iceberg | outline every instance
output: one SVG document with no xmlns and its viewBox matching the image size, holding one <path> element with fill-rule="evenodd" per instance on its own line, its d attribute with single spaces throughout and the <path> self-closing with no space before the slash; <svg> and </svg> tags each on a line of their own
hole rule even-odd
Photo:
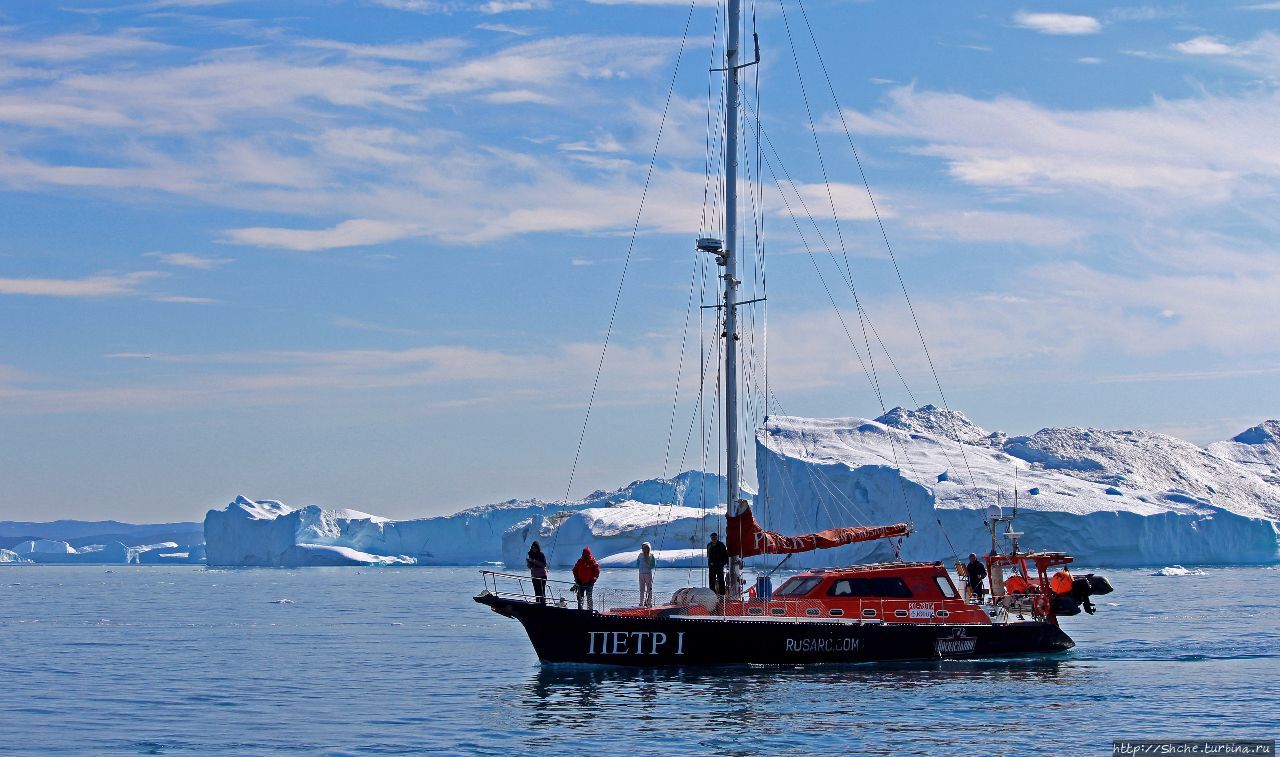
<svg viewBox="0 0 1280 757">
<path fill-rule="evenodd" d="M 17 564 L 30 563 L 31 561 L 8 549 L 0 549 L 0 564 Z"/>
<path fill-rule="evenodd" d="M 1151 574 L 1152 576 L 1167 577 L 1196 576 L 1202 576 L 1207 575 L 1205 571 L 1198 569 L 1189 569 L 1179 565 L 1165 567 L 1160 569 Z"/>
<path fill-rule="evenodd" d="M 504 533 L 502 539 L 503 560 L 507 566 L 523 567 L 531 541 L 538 540 L 551 566 L 571 567 L 585 547 L 589 547 L 604 567 L 634 567 L 642 543 L 650 542 L 660 566 L 686 566 L 696 564 L 703 559 L 708 534 L 723 529 L 725 510 L 723 505 L 701 508 L 669 504 L 642 503 L 630 500 L 603 507 L 584 508 L 555 517 L 538 516 L 516 524 Z"/>
<path fill-rule="evenodd" d="M 1210 453 L 1220 458 L 1234 462 L 1248 469 L 1269 483 L 1280 485 L 1280 421 L 1270 420 L 1249 429 L 1227 441 L 1213 443 L 1207 448 Z"/>
<path fill-rule="evenodd" d="M 131 524 L 114 521 L 89 521 L 59 520 L 50 522 L 0 521 L 0 546 L 21 554 L 26 562 L 56 563 L 109 564 L 198 563 L 203 561 L 203 537 L 200 523 Z"/>
<path fill-rule="evenodd" d="M 1154 432 L 1049 427 L 1027 437 L 986 432 L 961 414 L 927 405 L 917 410 L 896 409 L 874 420 L 773 417 L 757 434 L 757 464 L 761 490 L 756 508 L 771 529 L 787 532 L 811 531 L 849 523 L 873 524 L 900 521 L 904 515 L 915 523 L 915 533 L 901 545 L 903 559 L 926 560 L 990 551 L 990 537 L 983 524 L 985 507 L 998 502 L 1016 511 L 1024 548 L 1064 550 L 1090 565 L 1269 563 L 1280 559 L 1280 487 L 1240 464 L 1182 440 Z M 893 558 L 892 544 L 882 542 L 846 546 L 826 554 L 801 556 L 791 564 L 803 566 Z"/>
<path fill-rule="evenodd" d="M 989 551 L 991 538 L 983 523 L 987 507 L 997 502 L 1016 514 L 1024 548 L 1063 550 L 1090 566 L 1270 564 L 1280 560 L 1280 423 L 1270 421 L 1207 449 L 1155 432 L 1082 428 L 1046 428 L 1024 437 L 988 432 L 958 412 L 926 406 L 913 410 L 897 408 L 875 419 L 771 417 L 755 438 L 758 493 L 751 494 L 755 515 L 763 527 L 784 533 L 808 533 L 839 526 L 914 522 L 914 534 L 900 543 L 881 540 L 792 556 L 786 566 L 795 568 L 893 559 L 932 560 Z M 578 501 L 511 500 L 440 517 L 395 521 L 362 512 L 238 498 L 223 509 L 209 511 L 204 524 L 208 563 L 225 566 L 504 564 L 522 570 L 529 543 L 539 540 L 553 567 L 569 567 L 588 546 L 605 567 L 630 567 L 644 541 L 651 542 L 661 566 L 700 566 L 708 534 L 724 528 L 724 481 L 716 475 L 690 471 L 670 479 L 640 480 L 614 491 L 597 491 Z M 747 562 L 772 566 L 779 558 L 761 556 Z"/>
<path fill-rule="evenodd" d="M 12 550 L 17 556 L 25 561 L 43 564 L 77 563 L 82 564 L 127 564 L 130 560 L 130 549 L 117 541 L 104 544 L 87 545 L 77 549 L 66 541 L 47 539 L 37 539 L 20 542 Z"/>
<path fill-rule="evenodd" d="M 76 555 L 76 551 L 68 542 L 46 539 L 24 541 L 15 546 L 13 551 L 19 554 L 28 556 L 37 554 L 46 555 Z"/>
<path fill-rule="evenodd" d="M 452 565 L 495 563 L 505 560 L 504 534 L 515 527 L 526 528 L 538 518 L 539 527 L 577 510 L 602 509 L 629 502 L 654 504 L 667 502 L 694 509 L 711 507 L 724 499 L 724 482 L 720 476 L 691 471 L 669 479 L 639 480 L 614 491 L 596 491 L 578 502 L 515 500 L 463 510 L 455 515 L 396 521 L 357 511 L 325 508 L 316 505 L 294 508 L 274 500 L 254 501 L 242 495 L 221 510 L 209 510 L 204 525 L 207 563 L 214 566 L 267 566 L 290 567 L 334 564 L 334 553 L 314 549 L 320 547 L 342 547 L 352 550 L 351 564 L 385 564 L 384 558 L 395 558 L 399 564 Z M 517 565 L 524 566 L 522 551 Z"/>
<path fill-rule="evenodd" d="M 19 559 L 10 561 L 50 564 L 179 564 L 200 563 L 204 561 L 204 544 L 180 545 L 175 542 L 169 542 L 131 547 L 117 541 L 112 541 L 102 544 L 87 544 L 77 548 L 67 541 L 51 539 L 33 539 L 18 543 L 10 550 L 3 550 Z"/>
</svg>

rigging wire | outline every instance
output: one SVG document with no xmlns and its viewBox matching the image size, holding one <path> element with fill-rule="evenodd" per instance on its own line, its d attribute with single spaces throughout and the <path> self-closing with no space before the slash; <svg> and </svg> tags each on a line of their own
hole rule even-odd
<svg viewBox="0 0 1280 757">
<path fill-rule="evenodd" d="M 875 368 L 875 360 L 868 333 L 869 314 L 865 311 L 857 294 L 852 275 L 852 268 L 844 241 L 843 232 L 835 206 L 833 194 L 812 113 L 812 108 L 808 96 L 800 66 L 798 52 L 795 45 L 786 9 L 785 0 L 778 0 L 794 63 L 802 97 L 821 171 L 832 217 L 836 230 L 838 241 L 845 264 L 842 270 L 837 260 L 837 268 L 843 275 L 856 304 L 867 354 L 867 359 L 871 366 L 873 388 L 880 403 L 882 412 L 887 412 L 880 386 L 878 374 Z M 871 201 L 884 241 L 888 245 L 887 233 L 874 201 L 869 184 L 854 145 L 841 110 L 841 119 L 845 126 L 846 138 L 855 155 L 867 194 Z M 838 109 L 839 105 L 829 73 L 827 69 L 807 14 L 803 11 L 802 0 L 797 0 L 801 7 L 807 29 L 812 43 L 820 61 L 826 82 Z M 917 329 L 917 333 L 926 349 L 926 353 L 941 395 L 941 385 L 923 339 L 923 333 L 912 307 L 912 315 Z M 890 248 L 890 252 L 899 281 L 905 296 L 906 291 L 903 277 Z M 903 503 L 910 518 L 910 503 L 905 491 L 905 485 L 900 486 Z M 973 481 L 972 472 L 969 468 L 967 456 L 963 448 L 963 444 L 958 444 L 967 469 L 969 469 L 971 482 Z M 897 446 L 894 442 L 894 436 L 891 431 L 889 437 L 895 460 L 898 456 Z M 905 379 L 890 356 L 890 362 L 906 387 Z M 910 471 L 911 462 L 904 445 L 902 453 Z M 888 356 L 888 349 L 876 333 L 877 340 Z M 803 204 L 803 198 L 792 183 L 792 187 Z M 817 229 L 817 225 L 810 213 L 810 219 Z M 914 397 L 907 386 L 908 395 Z M 907 297 L 908 307 L 912 306 Z M 872 324 L 870 330 L 875 331 Z M 939 519 L 939 526 L 943 525 Z"/>
<path fill-rule="evenodd" d="M 779 180 L 771 162 L 766 154 L 764 163 L 781 197 L 787 214 L 791 216 L 798 235 L 846 337 L 865 374 L 868 370 L 866 363 L 862 361 L 861 351 L 851 335 L 842 312 L 836 303 L 816 258 L 783 187 L 784 182 Z M 773 157 L 773 162 L 777 162 L 784 176 L 786 185 L 791 187 L 801 208 L 812 225 L 821 243 L 834 258 L 830 246 L 806 203 L 802 194 L 795 190 L 795 183 L 772 142 L 768 133 L 761 130 L 764 142 L 768 143 Z M 890 363 L 893 367 L 909 397 L 915 402 L 915 397 L 888 349 L 881 339 L 874 325 L 874 320 L 867 313 L 867 322 Z M 939 449 L 949 468 L 955 468 L 954 463 L 944 447 Z"/>
<path fill-rule="evenodd" d="M 628 246 L 613 303 L 585 414 L 568 480 L 563 502 L 568 503 L 580 461 L 587 431 L 624 289 L 626 278 L 633 256 L 637 240 L 639 227 L 644 211 L 655 168 L 657 156 L 669 114 L 675 87 L 697 1 L 691 0 L 684 24 L 683 32 L 660 120 L 654 145 L 649 160 L 639 204 L 631 232 Z M 559 534 L 558 527 L 552 542 L 553 549 Z"/>
<path fill-rule="evenodd" d="M 828 286 L 800 224 L 797 214 L 793 212 L 788 197 L 766 155 L 765 163 L 783 200 L 784 206 L 792 219 L 798 234 L 840 323 L 848 341 L 869 381 L 880 405 L 882 414 L 887 412 L 878 381 L 871 380 L 876 371 L 874 361 L 863 362 L 861 351 L 849 331 L 848 326 Z M 792 179 L 767 133 L 762 128 L 760 133 L 768 144 L 775 160 L 777 161 L 805 214 L 829 252 L 834 255 L 814 217 Z M 898 457 L 898 443 L 891 433 L 889 439 L 896 467 L 903 467 Z M 903 487 L 902 494 L 903 505 L 909 520 L 912 518 L 910 502 Z M 913 472 L 909 456 L 903 448 L 902 455 L 909 472 Z M 861 317 L 862 309 L 855 292 L 854 296 Z M 870 347 L 868 342 L 868 359 L 870 360 Z M 866 335 L 865 324 L 862 334 Z"/>
<path fill-rule="evenodd" d="M 840 310 L 836 304 L 807 239 L 799 223 L 798 216 L 793 211 L 788 197 L 783 188 L 783 182 L 779 180 L 767 155 L 764 159 L 764 166 L 768 169 L 783 202 L 784 208 L 792 218 L 803 246 L 813 265 L 830 303 L 838 318 L 844 330 L 847 339 L 861 362 L 861 356 L 857 346 L 849 332 Z M 935 519 L 955 557 L 959 556 L 949 535 L 939 516 L 935 512 Z M 899 481 L 908 518 L 912 519 L 910 504 L 905 492 L 905 484 Z M 787 177 L 787 184 L 794 189 L 795 184 L 791 180 L 781 159 L 774 149 L 774 159 L 778 161 L 782 170 Z M 797 197 L 810 221 L 814 221 L 812 214 L 808 212 L 801 195 L 796 191 Z M 897 452 L 892 431 L 889 437 L 895 460 L 897 466 Z M 786 414 L 776 396 L 771 394 L 774 403 L 780 411 Z M 901 554 L 901 539 L 895 547 L 895 555 L 900 558 Z M 942 454 L 951 467 L 950 458 L 943 449 Z M 911 472 L 909 457 L 908 462 L 908 471 Z M 764 139 L 768 140 L 767 132 Z M 819 229 L 818 233 L 821 239 L 821 233 Z M 865 372 L 866 365 L 862 364 Z M 906 455 L 905 448 L 902 454 Z M 769 143 L 772 150 L 771 139 Z"/>
<path fill-rule="evenodd" d="M 830 75 L 802 0 L 796 0 L 837 112 L 848 144 L 855 161 L 876 221 L 906 303 L 937 389 L 945 410 L 951 411 L 918 318 L 885 226 L 874 197 L 859 153 L 854 143 L 842 108 L 840 104 Z M 962 443 L 957 432 L 955 439 L 960 449 L 970 480 L 970 485 L 976 495 L 980 493 Z"/>
<path fill-rule="evenodd" d="M 839 507 L 848 517 L 848 522 L 869 524 L 873 520 L 856 502 L 836 485 L 822 468 L 812 464 L 804 464 L 804 469 L 819 503 L 819 507 L 815 509 L 814 530 L 821 530 L 819 515 L 824 504 L 823 491 L 825 491 L 835 505 Z M 895 559 L 901 559 L 901 539 L 896 543 L 889 539 L 890 546 L 894 553 Z M 775 406 L 785 415 L 785 410 L 776 395 L 771 395 Z M 794 501 L 799 501 L 798 491 L 791 487 L 791 494 Z M 787 476 L 779 477 L 784 486 L 788 486 Z M 843 499 L 844 505 L 839 501 Z"/>
</svg>

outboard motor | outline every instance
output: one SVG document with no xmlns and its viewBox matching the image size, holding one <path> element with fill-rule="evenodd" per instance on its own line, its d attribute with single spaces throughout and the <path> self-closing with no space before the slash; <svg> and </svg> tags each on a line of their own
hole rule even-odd
<svg viewBox="0 0 1280 757">
<path fill-rule="evenodd" d="M 1111 593 L 1114 589 L 1104 577 L 1093 574 L 1087 574 L 1073 580 L 1070 598 L 1079 603 L 1088 614 L 1096 613 L 1096 607 L 1091 603 L 1089 598 L 1094 595 L 1102 596 Z M 1063 613 L 1058 614 L 1076 614 L 1074 613 Z"/>
</svg>

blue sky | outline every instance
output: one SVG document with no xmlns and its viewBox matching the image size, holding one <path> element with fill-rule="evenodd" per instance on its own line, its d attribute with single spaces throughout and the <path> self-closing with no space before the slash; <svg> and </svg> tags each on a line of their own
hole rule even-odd
<svg viewBox="0 0 1280 757">
<path fill-rule="evenodd" d="M 144 0 L 135 4 L 23 3 L 0 11 L 0 518 L 194 519 L 236 495 L 351 507 L 403 518 L 508 498 L 563 495 L 689 5 L 660 2 L 358 0 L 305 3 Z M 1280 4 L 905 3 L 811 1 L 806 7 L 951 403 L 985 427 L 1026 434 L 1048 424 L 1152 428 L 1206 443 L 1280 414 L 1280 227 Z M 665 454 L 704 185 L 708 49 L 717 11 L 708 2 L 696 6 L 573 495 L 676 469 L 701 455 L 682 442 L 696 395 L 696 359 L 687 358 L 672 455 Z M 873 417 L 881 412 L 780 197 L 804 198 L 826 240 L 836 240 L 779 4 L 760 1 L 762 121 L 793 181 L 762 193 L 769 266 L 770 387 L 789 414 Z M 939 402 L 796 4 L 786 5 L 854 277 L 867 310 L 919 402 Z M 882 376 L 888 406 L 910 402 L 893 375 Z M 846 318 L 856 320 L 848 290 L 832 291 Z"/>
</svg>

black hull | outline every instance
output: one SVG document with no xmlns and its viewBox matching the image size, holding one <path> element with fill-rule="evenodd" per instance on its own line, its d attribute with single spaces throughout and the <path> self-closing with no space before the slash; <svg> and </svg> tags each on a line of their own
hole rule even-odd
<svg viewBox="0 0 1280 757">
<path fill-rule="evenodd" d="M 627 617 L 545 605 L 481 594 L 474 600 L 522 623 L 541 661 L 549 663 L 583 663 L 645 667 L 679 665 L 842 663 L 1007 657 L 1068 651 L 1075 643 L 1054 623 L 1032 621 L 990 625 L 958 624 L 879 624 L 820 620 L 695 617 Z"/>
</svg>

